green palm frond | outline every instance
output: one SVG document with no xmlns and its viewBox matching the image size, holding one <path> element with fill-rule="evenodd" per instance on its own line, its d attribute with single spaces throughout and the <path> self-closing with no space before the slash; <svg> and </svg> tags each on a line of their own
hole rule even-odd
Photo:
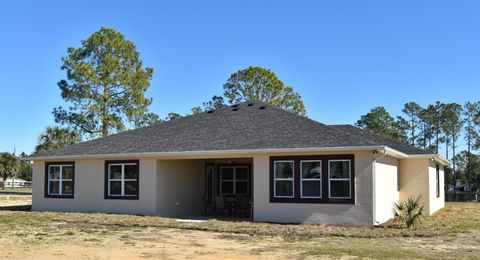
<svg viewBox="0 0 480 260">
<path fill-rule="evenodd" d="M 418 195 L 416 198 L 410 197 L 405 201 L 396 203 L 394 203 L 393 212 L 394 217 L 396 221 L 402 222 L 406 224 L 407 228 L 414 227 L 421 223 L 421 219 L 424 208 L 424 204 L 423 200 L 422 195 Z"/>
</svg>

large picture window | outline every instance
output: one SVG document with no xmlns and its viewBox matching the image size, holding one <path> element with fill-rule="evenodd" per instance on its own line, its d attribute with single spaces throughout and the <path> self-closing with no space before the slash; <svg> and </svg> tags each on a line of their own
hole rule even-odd
<svg viewBox="0 0 480 260">
<path fill-rule="evenodd" d="M 319 160 L 307 160 L 305 161 L 301 161 L 301 170 L 300 168 L 301 174 L 301 198 L 321 198 L 322 194 L 322 181 L 321 174 L 322 176 L 321 161 Z"/>
<path fill-rule="evenodd" d="M 106 182 L 105 186 L 106 190 L 105 194 L 105 198 L 110 199 L 137 199 L 139 194 L 139 165 L 138 161 L 106 161 Z"/>
<path fill-rule="evenodd" d="M 279 203 L 321 203 L 344 204 L 355 204 L 354 179 L 355 175 L 354 166 L 354 154 L 340 154 L 338 155 L 317 155 L 295 156 L 270 156 L 270 202 Z"/>
<path fill-rule="evenodd" d="M 292 198 L 294 195 L 294 161 L 274 161 L 274 197 L 281 198 Z"/>
<path fill-rule="evenodd" d="M 220 178 L 220 195 L 245 195 L 249 193 L 249 166 L 219 166 Z"/>
<path fill-rule="evenodd" d="M 46 163 L 46 174 L 45 193 L 45 197 L 73 198 L 74 190 L 74 162 L 60 162 L 58 163 Z"/>
<path fill-rule="evenodd" d="M 351 197 L 351 165 L 350 160 L 329 160 L 329 198 L 339 198 L 343 199 L 347 198 L 347 199 Z"/>
</svg>

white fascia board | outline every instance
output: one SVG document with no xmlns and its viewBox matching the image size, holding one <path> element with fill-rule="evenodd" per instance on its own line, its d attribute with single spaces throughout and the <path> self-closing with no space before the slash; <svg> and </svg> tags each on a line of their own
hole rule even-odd
<svg viewBox="0 0 480 260">
<path fill-rule="evenodd" d="M 414 155 L 409 155 L 409 158 L 416 159 L 422 159 L 422 158 L 426 159 L 430 159 L 439 163 L 445 166 L 448 166 L 452 163 L 444 157 L 440 155 L 436 154 L 416 154 Z"/>
<path fill-rule="evenodd" d="M 381 151 L 395 158 L 402 159 L 413 159 L 418 158 L 433 159 L 443 165 L 449 165 L 450 162 L 438 154 L 421 154 L 409 155 L 389 147 L 385 146 L 346 146 L 344 147 L 323 147 L 301 148 L 283 148 L 261 149 L 250 149 L 228 150 L 195 151 L 169 152 L 134 153 L 110 154 L 75 155 L 57 156 L 33 157 L 22 158 L 22 160 L 32 161 L 49 160 L 96 159 L 105 158 L 103 159 L 114 158 L 175 158 L 199 156 L 204 157 L 226 155 L 234 155 L 238 156 L 256 154 L 296 153 L 315 152 L 331 152 L 354 151 Z"/>
<path fill-rule="evenodd" d="M 76 159 L 114 158 L 145 158 L 162 157 L 162 158 L 175 157 L 210 156 L 221 155 L 237 155 L 260 154 L 289 153 L 314 152 L 330 152 L 353 151 L 365 151 L 384 150 L 386 146 L 349 146 L 347 147 L 328 147 L 306 148 L 284 148 L 262 149 L 225 150 L 199 151 L 168 152 L 137 153 L 111 154 L 76 155 L 58 156 L 32 157 L 24 158 L 27 160 L 37 161 L 42 160 L 53 160 Z"/>
<path fill-rule="evenodd" d="M 404 153 L 394 149 L 387 146 L 386 145 L 384 151 L 390 156 L 401 159 L 407 158 L 410 156 Z"/>
</svg>

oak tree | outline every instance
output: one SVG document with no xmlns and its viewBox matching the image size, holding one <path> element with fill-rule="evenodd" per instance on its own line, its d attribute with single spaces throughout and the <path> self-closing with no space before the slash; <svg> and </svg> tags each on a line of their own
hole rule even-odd
<svg viewBox="0 0 480 260">
<path fill-rule="evenodd" d="M 268 69 L 251 66 L 245 69 L 240 70 L 232 74 L 224 85 L 224 95 L 230 104 L 238 103 L 250 100 L 258 100 L 289 111 L 302 115 L 306 115 L 306 112 L 304 104 L 299 93 L 295 92 L 291 86 L 287 86 L 279 79 L 275 73 Z"/>
</svg>

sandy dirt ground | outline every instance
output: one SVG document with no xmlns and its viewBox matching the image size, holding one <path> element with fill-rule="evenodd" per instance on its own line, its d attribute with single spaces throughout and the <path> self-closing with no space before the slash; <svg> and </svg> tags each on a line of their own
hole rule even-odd
<svg viewBox="0 0 480 260">
<path fill-rule="evenodd" d="M 351 258 L 348 254 L 359 255 L 355 246 L 369 248 L 373 251 L 380 250 L 389 247 L 401 247 L 407 251 L 421 249 L 426 255 L 414 255 L 420 258 L 429 258 L 434 259 L 440 255 L 428 253 L 433 252 L 444 254 L 446 259 L 452 250 L 460 252 L 468 252 L 467 258 L 472 258 L 478 252 L 480 258 L 480 233 L 474 233 L 464 237 L 460 236 L 452 240 L 446 240 L 442 238 L 400 238 L 370 239 L 331 237 L 313 238 L 306 240 L 289 240 L 285 238 L 273 236 L 254 236 L 246 234 L 240 234 L 158 227 L 124 227 L 98 226 L 94 228 L 90 226 L 80 224 L 70 225 L 60 220 L 52 222 L 41 222 L 37 225 L 25 225 L 9 222 L 0 218 L 0 222 L 9 227 L 0 233 L 0 259 L 288 259 Z M 0 206 L 27 205 L 30 201 L 23 199 L 10 200 L 0 200 Z M 337 248 L 342 248 L 344 255 L 328 255 Z M 373 258 L 382 258 L 389 253 L 384 251 L 382 255 L 372 255 Z M 403 253 L 397 256 L 404 258 L 412 258 L 412 255 Z"/>
</svg>

